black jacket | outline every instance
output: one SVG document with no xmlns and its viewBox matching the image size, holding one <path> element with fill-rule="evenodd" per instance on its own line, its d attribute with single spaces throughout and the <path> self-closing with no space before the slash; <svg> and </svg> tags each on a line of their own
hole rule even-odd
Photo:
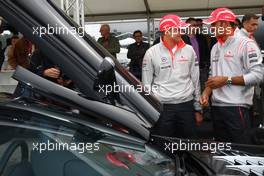
<svg viewBox="0 0 264 176">
<path fill-rule="evenodd" d="M 210 64 L 210 49 L 207 47 L 209 46 L 207 42 L 206 37 L 203 35 L 196 35 L 197 41 L 199 45 L 200 61 L 199 65 L 201 69 L 202 68 L 205 68 L 206 65 L 208 67 Z M 189 36 L 185 35 L 183 36 L 182 37 L 182 38 L 186 44 L 192 45 L 191 44 Z"/>
<path fill-rule="evenodd" d="M 149 44 L 144 42 L 143 42 L 139 45 L 138 45 L 135 43 L 132 44 L 128 46 L 128 50 L 127 57 L 132 60 L 131 61 L 129 66 L 131 67 L 135 67 L 142 68 L 142 66 L 143 58 L 146 52 L 149 48 Z"/>
</svg>

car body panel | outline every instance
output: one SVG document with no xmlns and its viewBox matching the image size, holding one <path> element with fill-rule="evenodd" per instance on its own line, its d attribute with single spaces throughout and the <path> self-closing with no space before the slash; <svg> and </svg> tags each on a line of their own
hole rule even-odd
<svg viewBox="0 0 264 176">
<path fill-rule="evenodd" d="M 115 71 L 116 79 L 118 84 L 133 85 L 136 87 L 141 84 L 119 64 L 116 59 L 107 52 L 103 47 L 98 44 L 87 34 L 83 37 L 79 37 L 77 34 L 71 33 L 64 35 L 44 35 L 40 37 L 34 34 L 34 29 L 41 27 L 47 27 L 47 24 L 59 27 L 69 28 L 72 26 L 76 25 L 63 12 L 58 9 L 54 10 L 55 6 L 51 1 L 45 0 L 33 0 L 26 3 L 22 0 L 11 1 L 3 0 L 0 3 L 0 15 L 4 17 L 13 26 L 18 29 L 29 39 L 41 49 L 55 64 L 59 66 L 66 75 L 71 78 L 83 94 L 92 99 L 102 100 L 102 98 L 98 92 L 94 90 L 94 82 L 96 78 L 102 62 L 105 57 L 111 57 L 115 65 Z M 138 113 L 153 126 L 159 117 L 160 104 L 155 97 L 151 95 L 147 95 L 143 92 L 136 92 L 120 92 L 124 104 L 130 107 Z"/>
</svg>

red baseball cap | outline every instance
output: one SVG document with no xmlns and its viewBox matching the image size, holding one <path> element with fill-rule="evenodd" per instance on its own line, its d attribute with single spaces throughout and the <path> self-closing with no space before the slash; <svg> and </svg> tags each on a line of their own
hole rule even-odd
<svg viewBox="0 0 264 176">
<path fill-rule="evenodd" d="M 182 21 L 181 20 L 179 16 L 172 14 L 167 14 L 169 15 L 165 15 L 160 21 L 160 31 L 165 31 L 170 28 L 184 28 L 189 26 L 191 24 L 188 24 Z"/>
<path fill-rule="evenodd" d="M 207 24 L 211 24 L 216 22 L 219 21 L 224 21 L 235 22 L 236 18 L 236 16 L 230 9 L 226 8 L 218 8 L 212 12 L 210 16 L 207 20 L 203 20 L 203 23 Z"/>
</svg>

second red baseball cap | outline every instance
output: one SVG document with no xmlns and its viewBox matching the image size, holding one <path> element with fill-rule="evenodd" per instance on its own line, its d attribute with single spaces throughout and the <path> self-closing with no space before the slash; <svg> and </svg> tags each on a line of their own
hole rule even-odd
<svg viewBox="0 0 264 176">
<path fill-rule="evenodd" d="M 204 20 L 203 19 L 203 23 L 207 24 L 211 24 L 216 22 L 219 21 L 224 21 L 235 22 L 236 18 L 236 16 L 230 9 L 226 8 L 217 8 L 217 9 L 213 11 L 208 19 Z"/>
<path fill-rule="evenodd" d="M 165 15 L 160 21 L 160 31 L 165 31 L 170 28 L 182 28 L 187 27 L 191 24 L 184 23 L 186 22 L 181 21 L 180 17 L 174 14 L 167 14 L 169 15 Z"/>
</svg>

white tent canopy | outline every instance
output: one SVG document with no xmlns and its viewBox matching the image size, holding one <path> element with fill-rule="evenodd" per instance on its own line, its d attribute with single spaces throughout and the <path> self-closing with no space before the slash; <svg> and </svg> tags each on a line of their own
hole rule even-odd
<svg viewBox="0 0 264 176">
<path fill-rule="evenodd" d="M 237 15 L 240 15 L 249 12 L 257 13 L 261 13 L 261 8 L 264 4 L 264 0 L 84 0 L 84 8 L 85 20 L 86 22 L 103 21 L 116 20 L 135 19 L 158 18 L 167 13 L 175 13 L 183 17 L 196 16 L 209 16 L 212 10 L 218 7 L 227 7 L 233 9 Z M 60 6 L 61 0 L 55 0 Z M 67 0 L 70 2 L 76 0 Z"/>
</svg>

